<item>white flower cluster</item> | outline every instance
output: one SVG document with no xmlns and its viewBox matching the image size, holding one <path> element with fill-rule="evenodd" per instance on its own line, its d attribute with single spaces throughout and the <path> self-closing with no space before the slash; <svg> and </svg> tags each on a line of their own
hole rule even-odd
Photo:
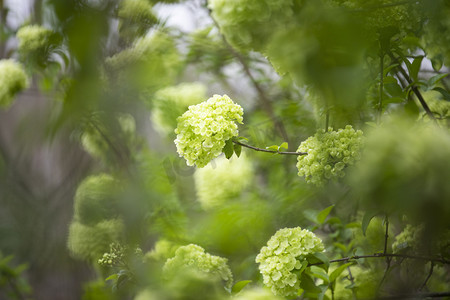
<svg viewBox="0 0 450 300">
<path fill-rule="evenodd" d="M 197 169 L 194 175 L 198 201 L 205 210 L 214 208 L 220 206 L 225 202 L 239 196 L 242 191 L 249 185 L 252 180 L 253 175 L 251 163 L 244 154 L 239 157 L 229 160 L 222 156 L 219 157 L 202 169 Z"/>
<path fill-rule="evenodd" d="M 299 227 L 293 228 L 286 228 L 278 230 L 270 239 L 265 247 L 263 247 L 256 258 L 256 262 L 260 264 L 259 269 L 263 276 L 264 284 L 271 289 L 273 294 L 288 297 L 297 295 L 300 284 L 300 280 L 295 271 L 302 267 L 302 263 L 306 260 L 305 255 L 312 254 L 318 252 L 322 252 L 324 249 L 321 239 L 310 231 Z"/>
<path fill-rule="evenodd" d="M 28 87 L 28 79 L 26 74 L 21 64 L 18 63 L 11 59 L 6 59 L 4 60 L 0 60 L 0 108 L 8 108 L 12 103 L 14 99 L 15 94 Z"/>
<path fill-rule="evenodd" d="M 200 168 L 204 167 L 213 159 L 221 154 L 226 141 L 233 137 L 238 136 L 238 129 L 237 122 L 242 124 L 243 117 L 243 110 L 240 105 L 236 104 L 226 95 L 215 95 L 206 101 L 191 107 L 190 105 L 189 110 L 177 119 L 178 125 L 175 131 L 177 135 L 175 142 L 179 155 L 185 158 L 189 166 L 196 165 Z"/>
<path fill-rule="evenodd" d="M 251 49 L 257 50 L 262 50 L 265 44 L 274 32 L 290 23 L 289 21 L 293 14 L 293 7 L 294 5 L 292 0 L 275 1 L 269 0 L 247 0 L 239 1 L 213 0 L 209 2 L 209 7 L 212 11 L 212 15 L 218 23 L 221 31 L 233 46 L 246 50 Z"/>
<path fill-rule="evenodd" d="M 349 124 L 345 128 L 334 131 L 330 127 L 326 133 L 323 129 L 314 135 L 301 143 L 297 151 L 300 152 L 307 152 L 309 155 L 298 156 L 298 161 L 297 165 L 298 171 L 298 175 L 305 177 L 306 182 L 321 186 L 330 179 L 340 178 L 345 176 L 344 169 L 348 166 L 353 164 L 360 159 L 360 153 L 363 142 L 363 132 L 360 130 L 354 130 Z"/>
<path fill-rule="evenodd" d="M 224 285 L 228 288 L 231 288 L 233 281 L 233 277 L 230 269 L 227 263 L 227 259 L 218 256 L 214 256 L 207 253 L 205 251 L 202 247 L 190 243 L 189 245 L 180 247 L 177 249 L 173 258 L 168 259 L 163 267 L 163 272 L 167 278 L 175 277 L 178 272 L 185 268 L 191 268 L 202 273 L 205 273 L 217 276 L 227 284 Z"/>
<path fill-rule="evenodd" d="M 53 33 L 50 29 L 45 28 L 39 25 L 28 25 L 20 28 L 17 32 L 17 37 L 19 41 L 18 47 L 19 51 L 26 55 L 31 53 L 33 54 L 37 54 L 37 52 L 45 51 L 45 48 L 49 45 L 51 37 Z"/>
<path fill-rule="evenodd" d="M 151 120 L 157 131 L 164 135 L 168 135 L 169 133 L 173 133 L 173 128 L 177 127 L 177 118 L 183 114 L 190 105 L 194 105 L 203 101 L 206 97 L 206 86 L 199 82 L 194 82 L 190 83 L 182 83 L 178 85 L 164 88 L 156 92 L 152 101 L 153 107 L 151 115 Z"/>
</svg>

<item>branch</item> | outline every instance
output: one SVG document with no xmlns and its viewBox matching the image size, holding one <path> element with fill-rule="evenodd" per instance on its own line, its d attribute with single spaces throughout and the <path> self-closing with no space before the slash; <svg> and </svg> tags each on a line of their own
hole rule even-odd
<svg viewBox="0 0 450 300">
<path fill-rule="evenodd" d="M 450 261 L 445 259 L 435 257 L 419 256 L 416 255 L 398 254 L 380 253 L 376 253 L 372 255 L 357 255 L 349 257 L 331 260 L 330 259 L 330 263 L 343 262 L 347 262 L 351 260 L 354 260 L 366 258 L 373 258 L 392 257 L 396 257 L 412 259 L 428 261 L 433 262 L 437 262 L 445 264 L 450 264 Z M 309 264 L 308 266 L 320 265 L 324 264 L 324 262 L 321 262 L 317 263 Z"/>
<path fill-rule="evenodd" d="M 247 144 L 242 143 L 238 141 L 233 141 L 233 143 L 234 143 L 243 147 L 244 147 L 257 151 L 270 153 L 288 155 L 306 155 L 309 153 L 303 152 L 289 152 L 279 151 L 269 150 L 252 146 Z"/>
<path fill-rule="evenodd" d="M 431 265 L 429 273 L 424 282 L 420 288 L 419 291 L 421 291 L 425 288 L 428 281 L 429 280 L 433 273 L 434 266 L 434 262 L 432 262 Z"/>
<path fill-rule="evenodd" d="M 413 80 L 412 80 L 404 69 L 399 65 L 397 68 L 406 80 L 411 86 L 411 88 L 414 93 L 417 97 L 422 106 L 429 117 L 436 122 L 436 119 L 434 115 L 431 111 L 420 92 L 416 85 L 413 84 Z M 398 62 L 398 60 L 389 50 L 388 54 L 391 59 L 395 62 Z"/>
</svg>

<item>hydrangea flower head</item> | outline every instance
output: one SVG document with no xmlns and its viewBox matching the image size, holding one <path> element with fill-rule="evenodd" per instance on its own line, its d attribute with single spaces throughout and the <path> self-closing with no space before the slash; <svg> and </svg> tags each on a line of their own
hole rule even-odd
<svg viewBox="0 0 450 300">
<path fill-rule="evenodd" d="M 236 158 L 229 160 L 222 156 L 218 157 L 214 162 L 201 169 L 197 169 L 194 175 L 198 201 L 205 210 L 216 208 L 228 200 L 239 196 L 244 189 L 249 185 L 252 179 L 253 175 L 251 163 L 245 155 L 241 155 L 238 159 Z"/>
<path fill-rule="evenodd" d="M 18 63 L 13 60 L 9 59 L 0 60 L 0 107 L 8 108 L 12 103 L 14 99 L 15 94 L 28 87 L 28 81 L 27 76 L 21 64 Z"/>
<path fill-rule="evenodd" d="M 243 110 L 241 106 L 235 103 L 226 95 L 215 95 L 206 101 L 190 107 L 184 114 L 177 119 L 178 125 L 175 131 L 177 135 L 175 142 L 179 155 L 185 158 L 189 166 L 196 165 L 200 168 L 204 167 L 213 159 L 221 154 L 226 141 L 233 137 L 238 136 L 238 129 L 237 122 L 242 124 L 243 117 Z"/>
<path fill-rule="evenodd" d="M 53 33 L 50 29 L 45 28 L 39 25 L 28 25 L 20 28 L 17 32 L 17 37 L 19 41 L 18 50 L 24 54 L 34 53 L 42 51 L 49 45 L 50 40 Z"/>
<path fill-rule="evenodd" d="M 270 239 L 265 247 L 263 247 L 256 258 L 256 262 L 260 264 L 259 269 L 263 276 L 264 284 L 271 289 L 274 294 L 287 297 L 296 295 L 300 285 L 300 280 L 295 272 L 302 267 L 302 263 L 306 260 L 305 255 L 323 251 L 324 247 L 321 240 L 314 234 L 310 231 L 299 227 L 293 228 L 286 228 L 278 230 Z"/>
<path fill-rule="evenodd" d="M 353 164 L 360 159 L 360 153 L 363 141 L 363 132 L 360 130 L 354 130 L 349 124 L 345 128 L 334 131 L 330 127 L 326 133 L 323 129 L 314 135 L 301 143 L 297 151 L 300 152 L 307 152 L 309 155 L 299 156 L 297 165 L 298 171 L 298 175 L 305 177 L 306 182 L 321 186 L 329 180 L 346 176 L 344 170 L 348 166 Z"/>
<path fill-rule="evenodd" d="M 205 251 L 202 247 L 194 244 L 188 244 L 190 245 L 179 247 L 176 251 L 174 257 L 167 260 L 163 268 L 163 272 L 167 278 L 175 277 L 178 272 L 185 268 L 191 268 L 202 273 L 205 273 L 217 276 L 226 283 L 226 288 L 231 288 L 233 281 L 233 277 L 230 269 L 227 263 L 227 259 L 218 256 L 214 256 L 207 253 Z"/>
</svg>

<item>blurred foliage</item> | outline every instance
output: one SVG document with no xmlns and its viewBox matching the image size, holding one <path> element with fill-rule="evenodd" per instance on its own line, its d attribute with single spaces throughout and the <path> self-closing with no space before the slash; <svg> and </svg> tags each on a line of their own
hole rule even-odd
<svg viewBox="0 0 450 300">
<path fill-rule="evenodd" d="M 123 299 L 294 299 L 381 299 L 385 297 L 425 297 L 434 291 L 449 298 L 450 266 L 450 150 L 449 1 L 327 0 L 160 1 L 156 0 L 33 0 L 33 14 L 14 25 L 10 7 L 0 0 L 0 237 L 0 251 L 13 254 L 17 261 L 29 262 L 30 267 L 14 266 L 12 256 L 0 257 L 0 297 L 12 298 Z M 192 13 L 194 28 L 188 29 L 173 25 L 177 10 Z M 60 277 L 70 277 L 72 290 L 49 295 L 49 289 L 64 285 Z"/>
</svg>

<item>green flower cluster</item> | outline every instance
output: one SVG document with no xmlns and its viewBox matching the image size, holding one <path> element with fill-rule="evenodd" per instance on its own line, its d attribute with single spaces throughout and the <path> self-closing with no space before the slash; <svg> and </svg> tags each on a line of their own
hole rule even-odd
<svg viewBox="0 0 450 300">
<path fill-rule="evenodd" d="M 74 256 L 90 261 L 97 261 L 109 249 L 111 244 L 119 241 L 123 233 L 123 222 L 119 217 L 116 194 L 120 191 L 117 180 L 111 176 L 106 174 L 95 175 L 88 177 L 81 183 L 77 189 L 74 200 L 74 217 L 69 231 L 68 246 Z"/>
<path fill-rule="evenodd" d="M 0 108 L 8 108 L 13 103 L 14 97 L 18 92 L 27 88 L 28 86 L 28 79 L 26 74 L 21 64 L 18 63 L 11 59 L 7 59 L 3 60 L 0 60 Z"/>
<path fill-rule="evenodd" d="M 227 259 L 218 256 L 214 256 L 207 253 L 205 251 L 202 247 L 190 243 L 189 245 L 180 247 L 175 251 L 175 256 L 167 260 L 163 268 L 163 272 L 166 278 L 171 278 L 176 277 L 176 274 L 186 268 L 189 268 L 196 271 L 216 276 L 225 282 L 226 288 L 231 288 L 233 281 L 233 277 L 230 269 L 227 263 Z"/>
<path fill-rule="evenodd" d="M 395 237 L 395 241 L 392 245 L 393 252 L 396 253 L 400 252 L 405 249 L 410 249 L 417 253 L 417 249 L 420 243 L 423 239 L 423 233 L 424 227 L 423 225 L 415 226 L 408 224 L 402 232 Z"/>
<path fill-rule="evenodd" d="M 206 86 L 199 82 L 194 82 L 192 83 L 182 83 L 176 86 L 171 86 L 157 91 L 154 96 L 151 118 L 156 130 L 165 136 L 173 132 L 173 128 L 177 127 L 177 118 L 185 112 L 190 105 L 194 105 L 203 101 L 206 97 Z"/>
<path fill-rule="evenodd" d="M 190 106 L 188 111 L 177 119 L 178 125 L 175 131 L 177 135 L 175 142 L 179 155 L 185 158 L 189 167 L 195 164 L 200 168 L 206 166 L 211 160 L 221 154 L 226 141 L 233 137 L 238 136 L 238 129 L 237 122 L 242 124 L 243 117 L 243 110 L 241 106 L 235 103 L 226 95 L 221 96 L 215 95 L 206 101 L 194 106 Z"/>
<path fill-rule="evenodd" d="M 30 54 L 34 54 L 41 53 L 49 46 L 53 33 L 51 30 L 46 28 L 39 25 L 28 25 L 20 28 L 17 32 L 17 37 L 19 41 L 18 48 L 19 52 L 25 55 Z"/>
<path fill-rule="evenodd" d="M 298 171 L 298 175 L 305 177 L 306 182 L 321 186 L 329 180 L 346 176 L 344 170 L 348 166 L 353 164 L 360 159 L 360 153 L 363 142 L 363 132 L 360 130 L 354 130 L 349 124 L 345 128 L 334 131 L 330 127 L 326 133 L 323 129 L 314 135 L 301 143 L 297 151 L 302 152 L 307 152 L 309 155 L 298 156 L 298 161 L 297 165 Z"/>
<path fill-rule="evenodd" d="M 68 247 L 71 253 L 75 257 L 92 262 L 96 261 L 103 256 L 104 253 L 108 251 L 110 244 L 119 241 L 122 236 L 124 229 L 123 221 L 119 219 L 111 219 L 102 221 L 92 226 L 86 225 L 79 222 L 74 222 L 70 225 L 68 241 Z"/>
<path fill-rule="evenodd" d="M 144 0 L 123 0 L 119 5 L 118 11 L 119 23 L 119 32 L 122 38 L 123 38 L 129 42 L 137 37 L 144 36 L 153 25 L 157 23 L 157 17 L 153 14 L 152 6 L 148 1 Z"/>
<path fill-rule="evenodd" d="M 150 36 L 141 38 L 136 41 L 133 46 L 122 51 L 111 57 L 107 58 L 105 62 L 106 78 L 107 82 L 112 87 L 128 87 L 127 92 L 136 90 L 141 91 L 153 92 L 165 86 L 172 84 L 178 73 L 178 69 L 181 64 L 181 58 L 173 39 L 165 33 L 157 31 Z"/>
<path fill-rule="evenodd" d="M 102 258 L 98 259 L 98 264 L 104 266 L 113 266 L 121 263 L 123 260 L 125 256 L 125 251 L 124 247 L 117 243 L 112 243 L 110 246 L 110 250 L 108 253 L 104 253 Z"/>
<path fill-rule="evenodd" d="M 154 248 L 149 252 L 145 254 L 145 258 L 154 260 L 159 261 L 165 261 L 175 255 L 175 252 L 180 246 L 170 241 L 163 239 L 161 239 L 155 243 Z"/>
<path fill-rule="evenodd" d="M 275 32 L 285 27 L 293 15 L 293 0 L 274 1 L 270 0 L 250 0 L 238 1 L 216 0 L 210 0 L 209 7 L 212 11 L 212 15 L 219 25 L 221 31 L 230 43 L 234 46 L 243 50 L 249 50 L 251 49 L 259 51 L 263 49 L 266 43 Z"/>
<path fill-rule="evenodd" d="M 219 157 L 202 169 L 197 169 L 194 175 L 195 182 L 197 193 L 197 198 L 201 205 L 205 210 L 215 208 L 221 205 L 227 201 L 239 196 L 244 189 L 249 185 L 252 180 L 253 174 L 251 163 L 243 154 L 238 159 L 236 158 L 229 160 L 223 156 Z"/>
<path fill-rule="evenodd" d="M 302 268 L 302 263 L 306 261 L 306 255 L 324 251 L 324 247 L 320 238 L 310 231 L 296 227 L 294 228 L 286 228 L 278 230 L 270 239 L 265 247 L 263 247 L 256 258 L 256 262 L 260 264 L 259 269 L 263 276 L 264 284 L 271 289 L 274 294 L 288 297 L 297 295 L 297 291 L 300 285 L 300 280 L 295 271 Z"/>
</svg>

